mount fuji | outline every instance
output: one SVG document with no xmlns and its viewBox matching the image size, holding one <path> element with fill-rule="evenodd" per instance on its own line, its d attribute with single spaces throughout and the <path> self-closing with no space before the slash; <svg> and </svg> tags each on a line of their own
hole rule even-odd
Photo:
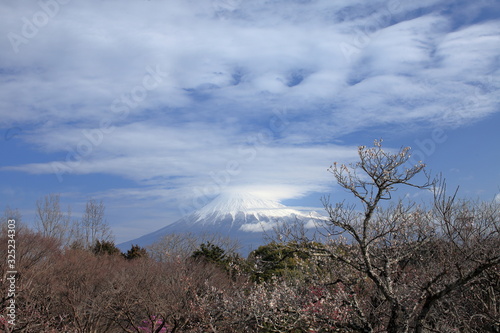
<svg viewBox="0 0 500 333">
<path fill-rule="evenodd" d="M 215 234 L 228 237 L 238 241 L 242 248 L 242 252 L 247 253 L 265 243 L 264 234 L 270 231 L 278 224 L 299 222 L 304 224 L 306 228 L 313 228 L 317 222 L 324 222 L 325 218 L 315 212 L 305 213 L 288 207 L 276 201 L 264 199 L 248 193 L 228 192 L 221 194 L 205 206 L 198 210 L 163 228 L 135 239 L 119 244 L 118 248 L 123 251 L 129 250 L 132 245 L 138 245 L 142 247 L 146 247 L 156 242 L 166 235 L 171 234 Z"/>
</svg>

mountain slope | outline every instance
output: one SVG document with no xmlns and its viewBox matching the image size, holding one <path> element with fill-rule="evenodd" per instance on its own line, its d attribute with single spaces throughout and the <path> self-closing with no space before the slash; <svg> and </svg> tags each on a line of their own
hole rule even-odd
<svg viewBox="0 0 500 333">
<path fill-rule="evenodd" d="M 231 237 L 240 242 L 245 253 L 256 248 L 264 243 L 263 235 L 279 223 L 294 223 L 298 220 L 311 227 L 317 222 L 323 219 L 318 213 L 305 214 L 297 210 L 291 209 L 275 201 L 263 199 L 248 193 L 240 193 L 228 192 L 220 195 L 205 206 L 198 210 L 163 228 L 130 241 L 119 244 L 119 248 L 124 251 L 130 248 L 133 243 L 144 247 L 152 244 L 168 234 L 177 233 L 208 234 L 217 234 Z"/>
</svg>

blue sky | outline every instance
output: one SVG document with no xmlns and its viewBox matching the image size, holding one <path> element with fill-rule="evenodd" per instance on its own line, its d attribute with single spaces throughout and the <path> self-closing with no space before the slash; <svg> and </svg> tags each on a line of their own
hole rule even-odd
<svg viewBox="0 0 500 333">
<path fill-rule="evenodd" d="M 320 197 L 329 193 L 335 201 L 346 197 L 326 170 L 333 161 L 355 162 L 357 145 L 369 145 L 377 138 L 383 138 L 387 148 L 410 146 L 434 173 L 442 172 L 453 186 L 460 185 L 463 196 L 492 200 L 500 191 L 499 149 L 500 101 L 500 2 L 492 0 L 468 1 L 425 0 L 421 1 L 298 1 L 187 0 L 157 1 L 97 1 L 41 0 L 37 2 L 1 2 L 0 88 L 0 152 L 0 202 L 20 210 L 26 223 L 32 223 L 36 200 L 48 193 L 59 193 L 77 219 L 87 198 L 102 199 L 118 243 L 163 227 L 227 188 L 239 188 L 298 207 L 321 207 Z"/>
</svg>

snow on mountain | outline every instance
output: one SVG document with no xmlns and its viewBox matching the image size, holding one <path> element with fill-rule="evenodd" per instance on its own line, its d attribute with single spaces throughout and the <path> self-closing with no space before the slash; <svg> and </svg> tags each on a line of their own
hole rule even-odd
<svg viewBox="0 0 500 333">
<path fill-rule="evenodd" d="M 129 249 L 132 244 L 147 246 L 157 241 L 166 234 L 181 233 L 205 234 L 209 233 L 227 236 L 239 240 L 243 247 L 251 247 L 255 248 L 263 243 L 263 233 L 270 230 L 279 223 L 293 223 L 299 220 L 306 224 L 306 227 L 314 227 L 315 223 L 325 218 L 314 212 L 307 214 L 287 207 L 276 201 L 261 198 L 249 193 L 226 192 L 221 194 L 212 201 L 200 209 L 163 228 L 138 238 L 118 245 L 122 251 Z"/>
<path fill-rule="evenodd" d="M 296 211 L 287 208 L 283 205 L 275 201 L 262 199 L 248 193 L 234 193 L 228 192 L 220 195 L 211 202 L 196 212 L 199 220 L 206 218 L 215 214 L 219 216 L 229 214 L 235 217 L 240 212 L 244 212 L 248 214 L 274 216 L 284 216 L 296 213 Z"/>
<path fill-rule="evenodd" d="M 256 232 L 264 231 L 270 229 L 270 222 L 289 217 L 295 217 L 308 218 L 298 210 L 290 209 L 276 201 L 263 199 L 248 193 L 234 193 L 228 192 L 220 195 L 207 205 L 192 214 L 190 220 L 192 225 L 216 225 L 221 221 L 230 221 L 233 228 L 238 227 L 241 231 Z"/>
</svg>

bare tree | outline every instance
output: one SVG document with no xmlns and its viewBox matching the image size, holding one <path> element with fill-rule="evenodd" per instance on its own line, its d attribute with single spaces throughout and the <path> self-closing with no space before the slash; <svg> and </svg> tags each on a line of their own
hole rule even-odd
<svg viewBox="0 0 500 333">
<path fill-rule="evenodd" d="M 230 237 L 214 234 L 207 234 L 182 233 L 180 234 L 168 234 L 160 238 L 159 240 L 147 247 L 147 249 L 152 258 L 158 261 L 163 262 L 174 261 L 180 259 L 185 259 L 191 256 L 196 249 L 203 243 L 210 243 L 218 246 L 225 250 L 226 253 L 231 254 L 236 253 L 239 246 L 238 242 L 229 238 Z"/>
<path fill-rule="evenodd" d="M 15 279 L 15 287 L 12 292 L 6 293 L 0 296 L 0 331 L 5 332 L 43 332 L 39 327 L 40 324 L 38 315 L 38 311 L 45 306 L 50 308 L 50 299 L 43 293 L 42 289 L 47 288 L 47 284 L 39 285 L 37 280 L 55 263 L 60 252 L 60 244 L 56 239 L 48 237 L 43 237 L 40 233 L 36 233 L 26 227 L 16 227 L 15 242 L 12 246 L 15 246 L 15 272 L 8 272 L 13 270 L 11 265 L 5 260 L 0 261 L 0 289 L 4 290 L 8 290 L 12 288 L 13 279 Z M 7 244 L 13 244 L 8 240 L 12 240 L 12 234 L 2 231 L 0 233 L 0 244 L 5 244 L 0 246 L 0 255 L 7 259 L 9 251 Z M 8 318 L 7 313 L 7 306 L 12 304 L 11 300 L 15 301 L 16 307 L 16 322 L 14 326 L 8 324 L 4 318 Z M 42 299 L 45 303 L 43 304 L 37 303 L 36 299 Z M 11 218 L 16 216 L 8 214 Z M 52 281 L 54 281 L 54 275 L 52 275 Z"/>
<path fill-rule="evenodd" d="M 168 234 L 160 238 L 159 240 L 147 247 L 147 249 L 153 259 L 162 262 L 175 261 L 179 259 L 186 259 L 191 255 L 198 245 L 198 241 L 195 235 L 188 233 L 183 234 Z"/>
<path fill-rule="evenodd" d="M 350 305 L 355 307 L 364 331 L 415 332 L 436 329 L 446 316 L 433 310 L 445 301 L 490 270 L 498 267 L 500 260 L 499 228 L 500 220 L 498 204 L 476 204 L 469 201 L 459 201 L 455 195 L 447 196 L 445 183 L 428 179 L 421 185 L 414 184 L 411 180 L 425 168 L 423 164 L 407 166 L 411 148 L 403 148 L 394 153 L 383 151 L 381 141 L 376 141 L 373 148 L 359 147 L 359 162 L 348 166 L 335 163 L 330 169 L 340 186 L 352 193 L 361 203 L 362 209 L 356 206 L 343 203 L 332 205 L 325 199 L 324 204 L 329 216 L 323 234 L 331 238 L 330 246 L 316 249 L 329 255 L 345 268 L 344 276 L 338 279 L 352 293 L 353 299 Z M 401 200 L 390 202 L 393 192 L 400 186 L 434 189 L 435 195 L 433 207 L 427 208 Z"/>
<path fill-rule="evenodd" d="M 36 205 L 35 226 L 36 230 L 46 237 L 52 237 L 65 244 L 66 244 L 69 239 L 69 231 L 71 216 L 71 211 L 69 207 L 66 214 L 61 211 L 60 202 L 60 194 L 48 194 L 42 199 L 37 200 Z"/>
<path fill-rule="evenodd" d="M 16 221 L 16 225 L 18 226 L 22 224 L 22 216 L 18 209 L 14 209 L 7 205 L 4 210 L 4 214 L 0 217 L 1 229 L 3 230 L 7 228 L 7 224 L 8 220 L 14 219 Z"/>
<path fill-rule="evenodd" d="M 22 217 L 22 216 L 18 209 L 14 209 L 7 205 L 4 210 L 4 213 L 2 219 L 4 220 L 11 219 L 15 219 L 18 221 L 20 221 Z"/>
<path fill-rule="evenodd" d="M 86 204 L 85 211 L 80 221 L 76 221 L 73 226 L 72 234 L 73 242 L 73 246 L 80 247 L 88 249 L 94 245 L 97 240 L 104 241 L 112 241 L 112 234 L 105 218 L 105 207 L 102 201 L 97 201 L 93 199 L 89 199 Z"/>
</svg>

